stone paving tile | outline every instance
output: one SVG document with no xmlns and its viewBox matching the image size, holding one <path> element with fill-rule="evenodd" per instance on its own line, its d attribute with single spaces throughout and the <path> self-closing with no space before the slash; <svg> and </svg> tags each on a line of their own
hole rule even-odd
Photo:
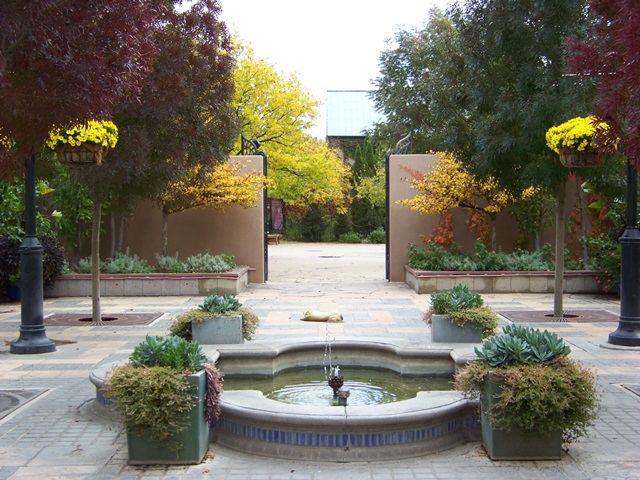
<svg viewBox="0 0 640 480">
<path fill-rule="evenodd" d="M 87 405 L 96 393 L 87 378 L 90 371 L 107 362 L 124 359 L 146 334 L 164 334 L 175 315 L 202 302 L 202 297 L 102 298 L 103 311 L 166 311 L 167 315 L 149 327 L 64 327 L 46 328 L 51 339 L 78 342 L 59 346 L 56 352 L 34 356 L 11 355 L 6 342 L 17 338 L 20 321 L 19 304 L 0 304 L 0 388 L 46 389 L 44 396 L 0 421 L 0 479 L 160 479 L 164 480 L 202 478 L 255 480 L 418 479 L 607 479 L 640 478 L 640 398 L 620 386 L 626 384 L 640 384 L 640 350 L 606 349 L 601 347 L 616 324 L 539 323 L 535 325 L 554 331 L 571 343 L 573 355 L 586 366 L 597 369 L 603 399 L 600 416 L 591 431 L 592 435 L 575 443 L 560 462 L 493 462 L 488 459 L 479 443 L 470 443 L 428 456 L 400 461 L 340 464 L 291 461 L 250 456 L 212 444 L 210 457 L 200 465 L 188 467 L 134 467 L 127 465 L 126 441 L 120 424 L 99 421 L 87 413 Z M 429 343 L 429 327 L 421 318 L 429 303 L 429 295 L 418 295 L 403 284 L 349 279 L 348 273 L 332 282 L 290 282 L 278 277 L 278 262 L 283 260 L 276 257 L 270 272 L 274 279 L 266 285 L 251 285 L 238 296 L 240 300 L 258 312 L 261 319 L 255 341 L 282 338 L 315 337 L 322 339 L 342 336 L 408 338 Z M 491 294 L 482 297 L 491 307 L 507 310 L 550 310 L 553 304 L 553 296 L 540 294 L 510 295 Z M 565 309 L 578 308 L 601 309 L 617 314 L 620 302 L 611 296 L 564 295 Z M 298 320 L 304 309 L 319 308 L 342 310 L 348 320 L 340 324 L 311 324 Z M 45 300 L 45 314 L 69 311 L 91 312 L 91 298 L 69 298 Z"/>
</svg>

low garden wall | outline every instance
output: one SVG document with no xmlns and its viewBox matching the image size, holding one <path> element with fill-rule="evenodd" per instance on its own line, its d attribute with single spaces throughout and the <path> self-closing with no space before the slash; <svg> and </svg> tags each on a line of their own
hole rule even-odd
<svg viewBox="0 0 640 480">
<path fill-rule="evenodd" d="M 236 295 L 245 289 L 248 283 L 249 266 L 239 266 L 228 272 L 220 273 L 196 273 L 174 274 L 161 273 L 141 274 L 100 274 L 100 296 L 204 296 L 212 294 L 231 294 Z M 60 277 L 52 286 L 47 288 L 44 293 L 46 297 L 74 297 L 91 296 L 91 274 L 67 274 Z"/>
<path fill-rule="evenodd" d="M 420 294 L 428 294 L 453 287 L 458 284 L 464 284 L 470 289 L 479 293 L 554 293 L 555 275 L 553 271 L 542 271 L 512 272 L 500 271 L 490 272 L 452 271 L 432 271 L 416 270 L 405 264 L 405 282 L 415 291 Z M 564 271 L 564 293 L 603 293 L 596 280 L 597 271 Z"/>
</svg>

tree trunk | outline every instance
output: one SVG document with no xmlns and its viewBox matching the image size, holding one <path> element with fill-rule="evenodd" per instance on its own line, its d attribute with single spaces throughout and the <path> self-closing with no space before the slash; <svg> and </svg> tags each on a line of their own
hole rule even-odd
<svg viewBox="0 0 640 480">
<path fill-rule="evenodd" d="M 162 220 L 162 255 L 167 257 L 168 245 L 168 217 L 169 215 L 165 209 L 163 209 Z"/>
<path fill-rule="evenodd" d="M 110 247 L 109 251 L 112 258 L 116 250 L 118 250 L 116 242 L 115 214 L 112 207 L 109 214 L 110 230 Z"/>
<path fill-rule="evenodd" d="M 586 210 L 587 206 L 586 202 L 585 193 L 581 186 L 581 182 L 576 175 L 576 188 L 579 200 L 580 210 L 580 239 L 587 239 L 587 215 Z M 589 263 L 588 249 L 587 248 L 586 242 L 582 242 L 582 257 L 583 265 L 588 265 Z"/>
<path fill-rule="evenodd" d="M 101 207 L 101 202 L 94 200 L 93 207 L 92 238 L 91 243 L 92 275 L 92 322 L 101 322 L 100 297 L 100 254 L 99 250 L 100 244 Z"/>
<path fill-rule="evenodd" d="M 564 209 L 566 193 L 566 180 L 563 180 L 559 188 L 557 199 L 556 224 L 555 249 L 555 275 L 554 298 L 554 317 L 558 318 L 562 318 L 563 314 L 563 286 L 564 264 L 564 242 L 565 218 Z"/>
<path fill-rule="evenodd" d="M 128 213 L 123 213 L 120 220 L 120 225 L 118 234 L 117 247 L 118 251 L 123 251 L 124 238 L 124 234 L 127 226 L 128 225 L 129 215 Z"/>
<path fill-rule="evenodd" d="M 498 215 L 494 214 L 490 216 L 491 242 L 492 251 L 497 252 L 498 247 L 497 240 L 497 216 Z"/>
</svg>

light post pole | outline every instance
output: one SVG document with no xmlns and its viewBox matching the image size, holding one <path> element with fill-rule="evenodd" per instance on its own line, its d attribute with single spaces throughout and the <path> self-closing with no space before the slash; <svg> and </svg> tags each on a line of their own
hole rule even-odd
<svg viewBox="0 0 640 480">
<path fill-rule="evenodd" d="M 621 292 L 620 313 L 618 327 L 615 331 L 609 334 L 608 340 L 610 344 L 626 346 L 640 346 L 640 232 L 637 219 L 637 169 L 628 158 L 627 163 L 627 224 L 624 232 L 619 241 L 621 249 Z"/>
<path fill-rule="evenodd" d="M 55 344 L 47 338 L 44 325 L 43 310 L 43 269 L 42 265 L 43 253 L 43 248 L 36 235 L 36 210 L 35 165 L 35 153 L 32 152 L 25 160 L 26 171 L 25 190 L 25 237 L 20 247 L 21 326 L 19 338 L 10 345 L 10 352 L 16 354 L 35 354 L 52 352 L 56 350 Z"/>
</svg>

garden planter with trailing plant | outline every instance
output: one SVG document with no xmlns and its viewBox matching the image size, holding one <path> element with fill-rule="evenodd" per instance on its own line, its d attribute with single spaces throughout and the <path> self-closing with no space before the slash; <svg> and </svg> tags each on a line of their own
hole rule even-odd
<svg viewBox="0 0 640 480">
<path fill-rule="evenodd" d="M 245 339 L 250 340 L 256 329 L 258 320 L 255 314 L 248 308 L 243 306 L 232 294 L 214 294 L 206 297 L 201 305 L 196 309 L 190 310 L 179 315 L 170 326 L 170 333 L 186 339 L 196 341 L 201 345 L 224 344 L 238 344 L 243 343 Z"/>
<path fill-rule="evenodd" d="M 220 411 L 221 376 L 218 370 L 209 363 L 200 346 L 177 336 L 160 337 L 148 337 L 136 347 L 126 363 L 116 366 L 110 371 L 102 388 L 104 395 L 114 406 L 122 419 L 126 430 L 130 464 L 196 464 L 202 461 L 209 447 L 210 421 L 218 418 Z"/>
<path fill-rule="evenodd" d="M 184 421 L 187 426 L 185 430 L 176 433 L 167 439 L 166 443 L 160 444 L 148 434 L 137 434 L 133 432 L 127 432 L 127 444 L 130 464 L 197 464 L 202 461 L 209 447 L 210 433 L 210 425 L 206 419 L 203 406 L 207 379 L 206 372 L 203 370 L 186 377 L 190 386 L 189 393 L 196 399 L 196 403 L 188 412 L 184 413 Z"/>
<path fill-rule="evenodd" d="M 560 460 L 562 451 L 562 430 L 558 429 L 545 435 L 525 430 L 519 426 L 512 426 L 507 430 L 496 427 L 489 412 L 496 408 L 500 391 L 500 381 L 494 377 L 493 372 L 488 372 L 484 378 L 484 387 L 481 399 L 481 420 L 482 442 L 489 457 L 494 460 Z"/>
<path fill-rule="evenodd" d="M 468 399 L 480 399 L 483 446 L 492 460 L 557 460 L 561 458 L 563 444 L 567 444 L 586 434 L 597 414 L 598 402 L 594 373 L 581 367 L 569 357 L 570 349 L 556 334 L 515 325 L 504 327 L 504 334 L 485 341 L 481 349 L 475 349 L 478 360 L 468 364 L 456 373 L 454 386 Z"/>
<path fill-rule="evenodd" d="M 426 316 L 431 320 L 431 342 L 454 343 L 481 343 L 483 338 L 493 335 L 497 326 L 497 314 L 490 308 L 483 305 L 483 301 L 479 294 L 471 291 L 464 285 L 456 285 L 455 287 L 431 294 L 431 307 Z"/>
</svg>

